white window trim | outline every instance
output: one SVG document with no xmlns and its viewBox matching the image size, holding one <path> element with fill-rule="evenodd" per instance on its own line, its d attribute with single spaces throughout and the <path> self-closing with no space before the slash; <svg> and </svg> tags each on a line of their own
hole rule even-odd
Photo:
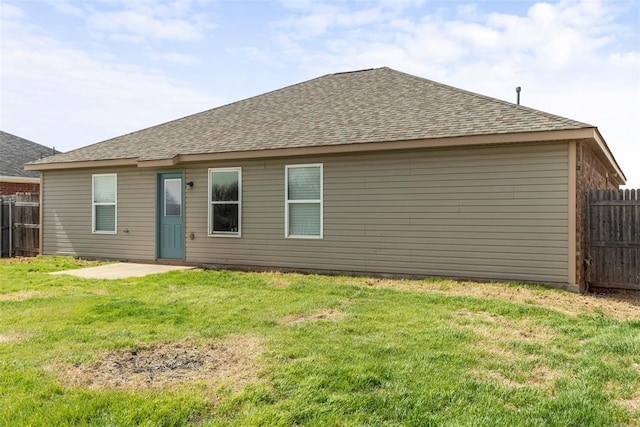
<svg viewBox="0 0 640 427">
<path fill-rule="evenodd" d="M 107 173 L 103 174 L 92 174 L 92 234 L 117 234 L 118 212 L 118 192 L 117 173 Z M 95 203 L 95 177 L 103 177 L 105 176 L 113 176 L 115 179 L 115 199 L 114 203 Z M 113 205 L 115 207 L 114 222 L 114 231 L 106 231 L 96 230 L 96 206 L 109 206 Z"/>
<path fill-rule="evenodd" d="M 285 238 L 300 239 L 323 239 L 324 217 L 324 210 L 323 206 L 324 202 L 324 189 L 323 191 L 324 182 L 323 163 L 314 163 L 312 164 L 305 164 L 285 165 Z M 305 168 L 308 167 L 320 167 L 320 199 L 298 200 L 289 200 L 288 195 L 288 181 L 289 169 L 298 168 Z M 289 235 L 289 204 L 294 204 L 296 203 L 320 203 L 320 232 L 318 236 L 300 235 Z"/>
<path fill-rule="evenodd" d="M 208 168 L 208 175 L 207 197 L 208 207 L 208 237 L 225 237 L 240 238 L 242 233 L 242 167 L 230 167 L 228 168 Z M 231 171 L 238 172 L 238 202 L 215 202 L 211 200 L 212 178 L 212 172 L 229 172 Z M 212 232 L 212 206 L 215 204 L 238 204 L 238 232 L 224 232 L 220 231 L 216 232 Z"/>
</svg>

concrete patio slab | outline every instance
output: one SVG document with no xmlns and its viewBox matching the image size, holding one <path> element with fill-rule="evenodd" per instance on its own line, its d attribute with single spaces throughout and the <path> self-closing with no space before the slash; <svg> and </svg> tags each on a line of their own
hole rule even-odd
<svg viewBox="0 0 640 427">
<path fill-rule="evenodd" d="M 152 274 L 165 273 L 170 271 L 194 269 L 196 267 L 188 266 L 179 266 L 167 265 L 127 263 L 123 262 L 121 263 L 107 264 L 95 267 L 88 267 L 79 269 L 54 272 L 49 274 L 56 275 L 66 274 L 89 279 L 120 279 L 132 277 L 141 277 Z"/>
</svg>

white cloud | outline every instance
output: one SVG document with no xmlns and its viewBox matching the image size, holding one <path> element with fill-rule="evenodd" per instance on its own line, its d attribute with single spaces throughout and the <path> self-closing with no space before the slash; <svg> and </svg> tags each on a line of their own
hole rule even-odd
<svg viewBox="0 0 640 427">
<path fill-rule="evenodd" d="M 611 42 L 610 29 L 607 25 L 611 18 L 603 7 L 594 7 L 595 1 L 571 2 L 564 1 L 556 4 L 540 3 L 531 6 L 526 17 L 502 14 L 490 14 L 485 25 L 499 32 L 501 36 L 503 47 L 519 51 L 529 51 L 535 59 L 542 62 L 548 67 L 559 69 L 569 66 L 574 60 L 587 57 Z"/>
<path fill-rule="evenodd" d="M 136 10 L 126 10 L 110 12 L 97 12 L 90 15 L 87 22 L 90 28 L 97 31 L 106 33 L 113 36 L 122 38 L 122 36 L 146 39 L 150 38 L 170 40 L 187 41 L 201 40 L 204 36 L 205 23 L 200 19 L 191 20 L 166 18 L 154 16 L 152 9 L 144 11 Z"/>
<path fill-rule="evenodd" d="M 285 2 L 285 6 L 288 6 L 297 13 L 287 16 L 273 25 L 279 30 L 288 34 L 293 37 L 302 39 L 320 36 L 333 29 L 352 29 L 369 25 L 386 23 L 393 18 L 396 14 L 411 2 L 395 2 L 363 2 L 366 7 L 356 10 L 351 10 L 348 3 L 331 2 L 327 3 L 313 2 Z"/>
<path fill-rule="evenodd" d="M 73 4 L 73 0 L 45 0 L 45 2 L 54 8 L 57 12 L 65 14 L 79 17 L 84 16 L 84 9 L 76 4 Z"/>
<path fill-rule="evenodd" d="M 618 29 L 611 24 L 614 16 L 611 8 L 596 0 L 567 0 L 557 3 L 538 3 L 533 5 L 525 16 L 480 12 L 477 5 L 457 9 L 458 18 L 444 19 L 439 12 L 410 17 L 397 10 L 379 10 L 374 15 L 369 7 L 349 12 L 346 5 L 333 3 L 329 6 L 313 4 L 303 8 L 298 5 L 296 12 L 303 11 L 279 21 L 273 26 L 275 43 L 283 43 L 285 54 L 290 51 L 297 55 L 302 51 L 313 57 L 321 52 L 339 55 L 339 51 L 334 51 L 337 37 L 352 51 L 362 52 L 366 58 L 367 52 L 384 45 L 391 45 L 404 50 L 417 62 L 441 62 L 456 66 L 459 61 L 483 61 L 489 58 L 512 62 L 514 57 L 520 61 L 533 61 L 535 65 L 545 69 L 554 68 L 559 70 L 571 68 L 575 61 L 587 59 L 612 43 Z M 323 40 L 320 36 L 328 32 L 333 27 L 344 30 Z M 475 22 L 459 18 L 473 14 Z M 368 19 L 359 18 L 366 15 Z"/>
<path fill-rule="evenodd" d="M 201 62 L 192 55 L 174 52 L 164 49 L 176 49 L 168 43 L 173 42 L 185 44 L 204 40 L 214 26 L 211 17 L 200 12 L 201 6 L 211 0 L 95 0 L 91 2 L 74 2 L 74 0 L 41 0 L 58 13 L 75 17 L 79 32 L 86 29 L 92 41 L 96 43 L 93 48 L 98 50 L 113 41 L 139 45 L 146 49 L 145 55 L 154 61 L 164 61 L 168 63 L 184 65 L 193 65 Z"/>
<path fill-rule="evenodd" d="M 250 61 L 257 62 L 266 65 L 279 68 L 284 68 L 285 64 L 275 59 L 269 55 L 267 51 L 255 47 L 247 46 L 249 47 L 231 48 L 228 49 L 229 52 L 236 55 L 247 59 Z"/>
<path fill-rule="evenodd" d="M 46 145 L 53 145 L 62 150 L 66 150 L 149 126 L 209 108 L 221 102 L 195 89 L 169 78 L 161 71 L 107 59 L 96 55 L 91 55 L 46 36 L 31 33 L 26 25 L 14 18 L 9 20 L 3 14 L 2 25 L 2 50 L 1 87 L 2 129 Z"/>
<path fill-rule="evenodd" d="M 384 9 L 380 19 L 340 27 L 338 17 L 346 13 L 358 17 L 358 10 L 347 12 L 344 5 L 320 11 L 312 6 L 296 8 L 294 12 L 300 23 L 319 22 L 314 31 L 304 31 L 288 17 L 272 27 L 274 42 L 282 46 L 280 60 L 298 64 L 311 76 L 343 70 L 368 68 L 385 65 L 455 86 L 515 102 L 515 86 L 523 86 L 523 103 L 538 109 L 594 124 L 599 127 L 632 183 L 640 187 L 639 145 L 640 135 L 638 115 L 640 111 L 640 50 L 638 44 L 638 20 L 634 29 L 622 24 L 625 13 L 638 14 L 638 4 L 599 0 L 562 0 L 558 2 L 542 2 L 532 5 L 524 15 L 484 12 L 482 3 L 463 7 L 452 6 L 449 15 L 442 9 L 409 14 L 402 10 Z M 369 10 L 371 2 L 365 2 L 361 10 Z"/>
<path fill-rule="evenodd" d="M 201 62 L 200 59 L 192 55 L 185 54 L 174 52 L 162 52 L 158 53 L 151 53 L 150 55 L 152 59 L 159 61 L 164 61 L 176 64 L 189 66 L 197 64 Z"/>
<path fill-rule="evenodd" d="M 167 1 L 149 0 L 100 0 L 93 3 L 82 3 L 78 6 L 73 4 L 68 0 L 48 0 L 57 11 L 83 17 L 88 28 L 97 35 L 114 40 L 133 42 L 141 42 L 149 40 L 172 41 L 198 41 L 204 38 L 208 30 L 214 27 L 210 17 L 195 11 L 201 2 L 206 1 L 178 0 Z"/>
<path fill-rule="evenodd" d="M 502 36 L 496 29 L 474 23 L 458 22 L 453 22 L 448 25 L 447 32 L 463 43 L 474 47 L 481 50 L 490 50 L 494 49 L 500 45 Z"/>
<path fill-rule="evenodd" d="M 4 19 L 12 19 L 19 18 L 23 16 L 22 10 L 15 6 L 10 4 L 4 3 L 0 3 L 0 16 Z"/>
</svg>

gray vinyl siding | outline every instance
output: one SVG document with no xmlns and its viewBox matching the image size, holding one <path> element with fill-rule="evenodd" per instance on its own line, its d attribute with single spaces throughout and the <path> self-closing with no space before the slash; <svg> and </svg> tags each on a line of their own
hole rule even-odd
<svg viewBox="0 0 640 427">
<path fill-rule="evenodd" d="M 43 253 L 48 254 L 64 254 L 85 257 L 150 260 L 155 259 L 155 171 L 131 167 L 127 168 L 109 168 L 57 171 L 44 171 L 44 244 Z M 117 173 L 117 234 L 92 234 L 92 174 Z"/>
<path fill-rule="evenodd" d="M 198 163 L 175 169 L 185 171 L 186 182 L 194 181 L 194 188 L 186 190 L 186 261 L 191 263 L 381 274 L 409 274 L 566 283 L 568 266 L 568 143 L 508 145 L 361 154 Z M 44 172 L 44 253 L 120 259 L 155 260 L 155 170 L 129 167 L 86 170 L 50 171 Z M 285 164 L 324 163 L 324 239 L 285 239 Z M 208 236 L 208 168 L 242 167 L 242 234 L 240 238 Z M 91 234 L 91 177 L 92 173 L 118 173 L 118 234 Z"/>
<path fill-rule="evenodd" d="M 216 162 L 193 165 L 186 168 L 186 180 L 195 182 L 195 187 L 187 192 L 187 237 L 192 232 L 194 239 L 186 239 L 186 259 L 191 262 L 243 266 L 325 270 L 350 272 L 433 275 L 566 283 L 568 263 L 568 151 L 567 143 L 555 143 L 377 153 L 286 159 Z M 285 207 L 284 188 L 285 164 L 324 163 L 324 239 L 286 239 L 284 235 Z M 207 168 L 242 166 L 243 183 L 242 238 L 207 237 Z"/>
</svg>

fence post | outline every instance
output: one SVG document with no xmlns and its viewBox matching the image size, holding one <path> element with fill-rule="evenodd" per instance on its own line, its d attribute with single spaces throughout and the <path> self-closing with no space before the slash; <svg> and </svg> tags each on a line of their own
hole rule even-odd
<svg viewBox="0 0 640 427">
<path fill-rule="evenodd" d="M 589 292 L 589 284 L 591 277 L 592 266 L 591 245 L 591 213 L 592 209 L 591 205 L 592 195 L 590 191 L 586 195 L 586 212 L 585 231 L 584 229 L 585 237 L 586 255 L 583 261 L 585 265 L 584 274 L 585 287 L 585 292 Z"/>
<path fill-rule="evenodd" d="M 8 221 L 9 219 L 8 228 L 8 235 L 9 243 L 8 241 L 9 249 L 8 256 L 10 259 L 13 255 L 13 204 L 11 199 L 9 200 L 9 204 Z"/>
<path fill-rule="evenodd" d="M 4 198 L 0 197 L 0 258 L 4 257 L 3 256 L 3 251 L 4 231 L 3 222 L 4 202 Z"/>
</svg>

